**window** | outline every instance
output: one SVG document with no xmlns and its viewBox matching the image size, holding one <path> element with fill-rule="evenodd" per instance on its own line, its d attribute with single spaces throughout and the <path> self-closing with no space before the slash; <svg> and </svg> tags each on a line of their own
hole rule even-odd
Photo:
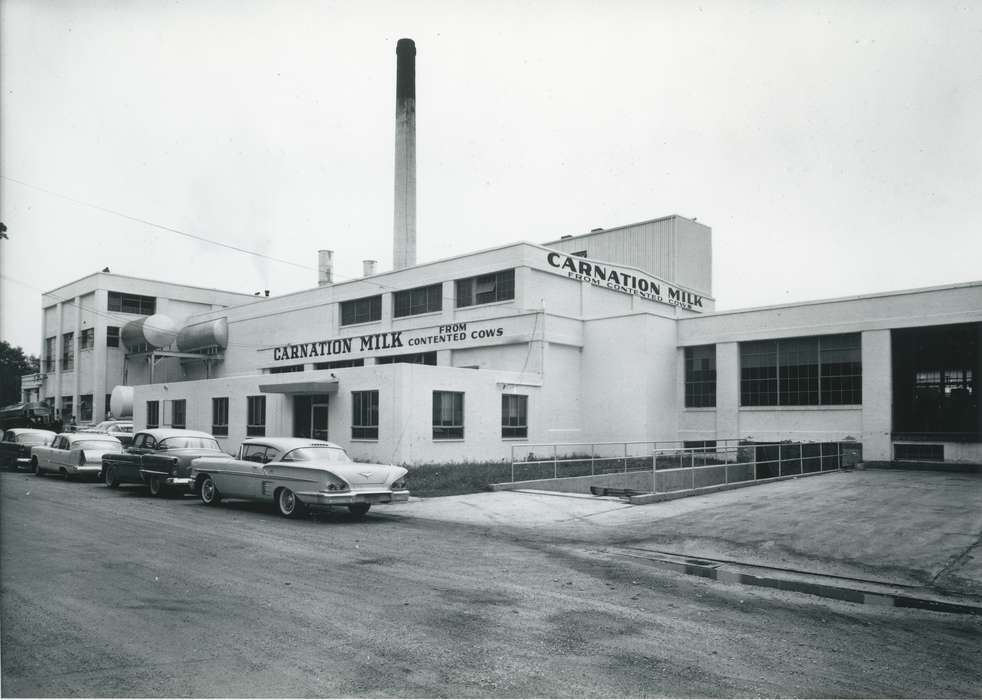
<svg viewBox="0 0 982 700">
<path fill-rule="evenodd" d="M 106 418 L 111 412 L 111 394 L 105 394 L 104 414 Z"/>
<path fill-rule="evenodd" d="M 433 439 L 437 440 L 444 439 L 464 439 L 464 416 L 463 412 L 464 394 L 461 392 L 433 391 Z"/>
<path fill-rule="evenodd" d="M 359 367 L 364 366 L 364 359 L 354 359 L 352 360 L 345 360 L 317 363 L 314 364 L 314 368 L 317 370 L 333 369 L 351 367 Z"/>
<path fill-rule="evenodd" d="M 91 422 L 93 419 L 93 397 L 92 393 L 87 395 L 81 395 L 79 405 L 79 422 Z"/>
<path fill-rule="evenodd" d="M 376 364 L 381 365 L 398 363 L 419 364 L 437 366 L 437 354 L 434 350 L 430 352 L 413 353 L 389 356 L 376 358 Z"/>
<path fill-rule="evenodd" d="M 716 349 L 714 344 L 706 346 L 686 347 L 684 352 L 685 360 L 685 407 L 716 407 Z"/>
<path fill-rule="evenodd" d="M 62 348 L 62 370 L 66 371 L 74 369 L 74 333 L 63 333 Z"/>
<path fill-rule="evenodd" d="M 186 428 L 186 399 L 172 400 L 171 419 L 171 427 L 182 429 Z"/>
<path fill-rule="evenodd" d="M 44 361 L 44 371 L 55 371 L 55 358 L 57 337 L 45 338 Z"/>
<path fill-rule="evenodd" d="M 485 275 L 462 279 L 456 281 L 456 304 L 457 308 L 512 299 L 514 298 L 514 270 L 510 269 Z"/>
<path fill-rule="evenodd" d="M 861 342 L 859 333 L 769 341 L 740 343 L 741 369 L 741 406 L 777 406 L 856 405 L 862 402 Z"/>
<path fill-rule="evenodd" d="M 343 302 L 341 302 L 341 325 L 348 325 L 380 320 L 381 318 L 381 295 Z"/>
<path fill-rule="evenodd" d="M 146 401 L 146 428 L 155 428 L 159 427 L 159 401 Z"/>
<path fill-rule="evenodd" d="M 156 311 L 156 300 L 154 297 L 120 293 L 110 291 L 108 294 L 108 310 L 113 311 L 132 314 L 147 315 L 153 315 Z"/>
<path fill-rule="evenodd" d="M 401 317 L 439 311 L 442 311 L 442 283 L 396 292 L 394 294 L 394 317 Z"/>
<path fill-rule="evenodd" d="M 379 410 L 379 393 L 376 389 L 367 391 L 352 391 L 352 422 L 351 435 L 352 439 L 365 439 L 378 440 Z"/>
<path fill-rule="evenodd" d="M 502 399 L 502 438 L 527 438 L 527 395 L 511 395 L 503 394 Z"/>
<path fill-rule="evenodd" d="M 229 401 L 228 397 L 219 397 L 217 398 L 212 398 L 212 434 L 216 436 L 228 436 L 228 409 Z"/>
<path fill-rule="evenodd" d="M 300 372 L 304 371 L 304 364 L 298 364 L 294 365 L 271 367 L 268 371 L 269 374 L 290 373 L 295 372 Z"/>
<path fill-rule="evenodd" d="M 245 461 L 251 461 L 259 463 L 265 463 L 267 447 L 266 445 L 242 445 L 241 459 Z"/>
<path fill-rule="evenodd" d="M 120 328 L 115 326 L 107 326 L 106 333 L 106 343 L 107 347 L 119 347 L 120 332 Z"/>
<path fill-rule="evenodd" d="M 266 396 L 249 396 L 247 399 L 247 427 L 246 432 L 247 436 L 265 436 L 266 411 Z"/>
<path fill-rule="evenodd" d="M 73 396 L 62 396 L 62 409 L 61 413 L 63 421 L 67 422 L 74 416 L 73 403 Z"/>
<path fill-rule="evenodd" d="M 89 328 L 81 331 L 80 340 L 80 349 L 92 349 L 94 345 L 94 328 Z"/>
</svg>

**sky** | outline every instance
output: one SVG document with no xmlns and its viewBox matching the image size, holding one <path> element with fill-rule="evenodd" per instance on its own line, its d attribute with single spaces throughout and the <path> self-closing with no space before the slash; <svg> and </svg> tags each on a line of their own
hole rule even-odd
<svg viewBox="0 0 982 700">
<path fill-rule="evenodd" d="M 112 272 L 248 293 L 268 289 L 275 295 L 315 286 L 317 249 L 334 249 L 336 280 L 359 277 L 364 259 L 378 259 L 380 271 L 391 269 L 396 43 L 403 36 L 416 41 L 418 261 L 424 262 L 523 240 L 535 243 L 673 214 L 696 218 L 713 228 L 713 292 L 720 310 L 982 280 L 982 2 L 822 2 L 527 1 L 407 2 L 0 0 L 0 215 L 10 239 L 0 242 L 0 336 L 34 354 L 40 351 L 40 294 L 109 266 Z M 242 254 L 157 227 L 175 229 L 278 259 Z"/>
</svg>

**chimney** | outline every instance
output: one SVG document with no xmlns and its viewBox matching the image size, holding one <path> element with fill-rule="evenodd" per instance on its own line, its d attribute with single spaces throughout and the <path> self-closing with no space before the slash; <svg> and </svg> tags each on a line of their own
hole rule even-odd
<svg viewBox="0 0 982 700">
<path fill-rule="evenodd" d="M 333 250 L 318 250 L 318 285 L 322 286 L 333 284 Z"/>
<path fill-rule="evenodd" d="M 373 260 L 363 260 L 363 276 L 367 277 L 376 274 L 377 261 Z"/>
<path fill-rule="evenodd" d="M 416 181 L 415 102 L 415 61 L 416 49 L 413 40 L 404 38 L 398 40 L 396 49 L 397 59 L 396 116 L 394 187 L 394 216 L 393 269 L 399 269 L 414 266 L 416 262 Z"/>
</svg>

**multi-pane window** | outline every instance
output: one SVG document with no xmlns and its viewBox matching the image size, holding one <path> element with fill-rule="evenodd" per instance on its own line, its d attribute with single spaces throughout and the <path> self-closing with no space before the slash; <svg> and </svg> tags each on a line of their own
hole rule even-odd
<svg viewBox="0 0 982 700">
<path fill-rule="evenodd" d="M 514 278 L 514 268 L 497 272 L 464 279 L 456 280 L 456 307 L 463 307 L 513 299 L 515 287 Z"/>
<path fill-rule="evenodd" d="M 44 371 L 55 371 L 55 363 L 56 345 L 57 337 L 45 338 L 44 361 Z"/>
<path fill-rule="evenodd" d="M 172 400 L 171 417 L 171 427 L 182 429 L 186 428 L 186 399 Z"/>
<path fill-rule="evenodd" d="M 442 284 L 437 284 L 396 292 L 394 296 L 394 317 L 401 317 L 439 311 L 442 311 Z"/>
<path fill-rule="evenodd" d="M 433 439 L 464 439 L 464 394 L 461 392 L 433 391 L 433 413 L 432 417 L 433 429 Z"/>
<path fill-rule="evenodd" d="M 501 424 L 502 422 L 501 434 L 502 438 L 527 438 L 527 405 L 528 397 L 524 395 L 518 395 L 502 394 L 502 411 Z"/>
<path fill-rule="evenodd" d="M 381 295 L 346 301 L 341 303 L 341 325 L 348 325 L 380 320 L 381 318 Z"/>
<path fill-rule="evenodd" d="M 845 334 L 771 341 L 755 341 L 740 344 L 741 368 L 741 406 L 858 405 L 862 400 L 861 386 L 862 378 L 860 334 Z"/>
<path fill-rule="evenodd" d="M 81 395 L 79 405 L 79 422 L 91 422 L 93 419 L 93 394 L 88 394 L 86 395 Z"/>
<path fill-rule="evenodd" d="M 146 401 L 146 425 L 147 429 L 159 427 L 159 401 Z"/>
<path fill-rule="evenodd" d="M 352 360 L 344 360 L 316 363 L 314 364 L 314 368 L 318 370 L 343 368 L 352 367 L 359 367 L 364 366 L 364 359 L 354 359 Z"/>
<path fill-rule="evenodd" d="M 74 333 L 71 332 L 63 334 L 62 343 L 62 370 L 65 371 L 74 369 L 74 360 L 75 356 L 74 349 Z"/>
<path fill-rule="evenodd" d="M 351 435 L 352 439 L 378 439 L 379 409 L 379 393 L 378 390 L 352 391 L 352 422 Z"/>
<path fill-rule="evenodd" d="M 304 364 L 297 364 L 295 365 L 282 366 L 274 367 L 269 369 L 269 373 L 272 374 L 300 372 L 304 371 Z"/>
<path fill-rule="evenodd" d="M 229 401 L 228 397 L 217 397 L 212 399 L 212 435 L 217 436 L 228 436 L 228 415 Z"/>
<path fill-rule="evenodd" d="M 379 365 L 400 363 L 415 364 L 420 364 L 437 366 L 437 354 L 434 350 L 429 352 L 413 353 L 394 355 L 376 358 L 376 364 Z"/>
<path fill-rule="evenodd" d="M 90 349 L 94 347 L 94 328 L 90 328 L 81 330 L 80 339 L 80 349 Z"/>
<path fill-rule="evenodd" d="M 120 340 L 120 328 L 115 326 L 107 326 L 106 333 L 106 343 L 107 347 L 118 347 Z"/>
<path fill-rule="evenodd" d="M 246 432 L 247 436 L 265 436 L 266 420 L 266 396 L 249 396 L 247 399 L 247 425 Z"/>
<path fill-rule="evenodd" d="M 62 409 L 61 414 L 63 421 L 67 423 L 74 416 L 73 403 L 73 396 L 62 396 Z"/>
<path fill-rule="evenodd" d="M 715 345 L 685 347 L 685 407 L 716 407 L 716 350 Z"/>
<path fill-rule="evenodd" d="M 108 294 L 108 310 L 126 313 L 144 315 L 153 315 L 156 311 L 156 297 L 145 296 L 115 292 L 110 291 Z"/>
</svg>

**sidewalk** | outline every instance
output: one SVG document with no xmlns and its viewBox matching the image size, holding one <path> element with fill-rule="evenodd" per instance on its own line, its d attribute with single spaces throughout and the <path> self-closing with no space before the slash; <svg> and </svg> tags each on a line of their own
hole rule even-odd
<svg viewBox="0 0 982 700">
<path fill-rule="evenodd" d="M 843 472 L 634 507 L 616 499 L 524 492 L 498 492 L 428 499 L 387 507 L 384 512 L 408 517 L 537 533 L 541 537 L 600 545 L 640 547 L 692 557 L 704 557 L 905 585 L 930 586 L 942 593 L 982 596 L 982 475 L 953 473 L 878 471 Z"/>
</svg>

